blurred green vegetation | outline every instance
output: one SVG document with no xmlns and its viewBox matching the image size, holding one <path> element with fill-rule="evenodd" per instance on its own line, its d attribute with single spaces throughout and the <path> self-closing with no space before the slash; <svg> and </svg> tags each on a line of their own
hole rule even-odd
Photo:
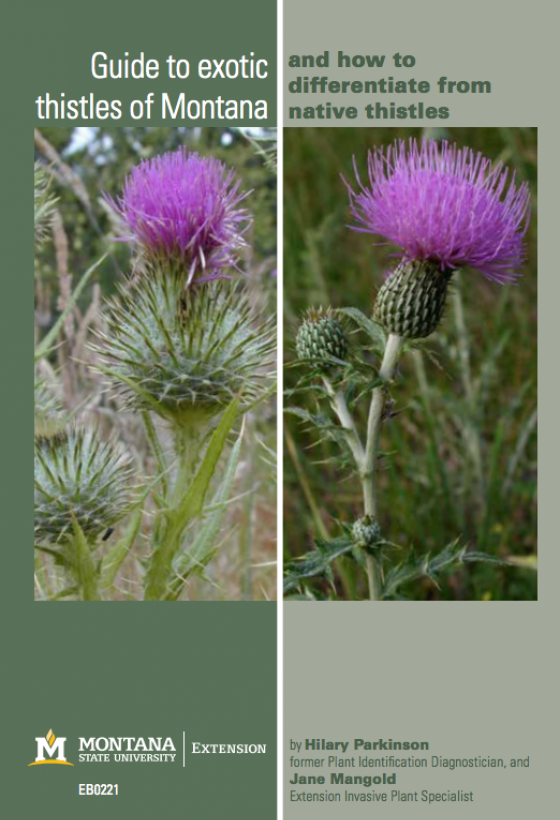
<svg viewBox="0 0 560 820">
<path fill-rule="evenodd" d="M 394 266 L 390 247 L 374 246 L 375 237 L 350 231 L 347 193 L 341 175 L 354 181 L 353 157 L 363 181 L 367 179 L 366 153 L 374 146 L 409 137 L 443 138 L 475 149 L 515 170 L 518 180 L 528 180 L 532 194 L 532 219 L 527 239 L 529 258 L 519 285 L 501 287 L 468 269 L 457 276 L 441 329 L 427 341 L 428 355 L 416 352 L 404 358 L 393 394 L 399 414 L 384 428 L 380 482 L 380 521 L 385 537 L 421 554 L 438 551 L 458 536 L 468 547 L 516 562 L 515 569 L 480 565 L 461 570 L 442 582 L 439 589 L 428 582 L 407 589 L 408 597 L 424 600 L 536 600 L 537 337 L 537 128 L 352 128 L 289 128 L 284 131 L 284 287 L 286 364 L 294 360 L 294 334 L 302 312 L 310 305 L 354 306 L 369 314 L 385 270 Z M 311 549 L 314 536 L 333 537 L 341 533 L 337 521 L 352 522 L 361 512 L 360 486 L 340 469 L 332 443 L 316 444 L 316 436 L 290 415 L 285 422 L 284 514 L 286 560 L 299 556 Z M 325 584 L 312 586 L 320 597 L 352 598 L 365 596 L 361 575 L 350 562 L 341 562 L 335 581 L 335 593 Z M 285 369 L 285 387 L 294 386 L 298 371 Z"/>
</svg>

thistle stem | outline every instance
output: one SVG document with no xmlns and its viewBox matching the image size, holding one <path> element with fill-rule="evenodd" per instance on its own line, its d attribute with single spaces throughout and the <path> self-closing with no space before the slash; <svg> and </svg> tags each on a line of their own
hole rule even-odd
<svg viewBox="0 0 560 820">
<path fill-rule="evenodd" d="M 387 385 L 394 377 L 404 342 L 403 338 L 392 333 L 388 339 L 379 373 L 382 384 L 377 387 L 373 391 L 368 420 L 365 458 L 362 482 L 363 486 L 365 514 L 373 518 L 377 517 L 376 463 L 380 440 L 383 416 L 387 394 Z"/>
<path fill-rule="evenodd" d="M 379 373 L 382 384 L 374 389 L 369 412 L 365 453 L 361 472 L 365 515 L 376 520 L 378 511 L 376 483 L 376 465 L 387 392 L 387 385 L 394 377 L 404 342 L 403 338 L 392 333 L 388 339 Z M 381 584 L 381 568 L 374 556 L 366 554 L 366 563 L 370 601 L 381 600 L 382 595 Z"/>
<path fill-rule="evenodd" d="M 395 334 L 390 334 L 386 346 L 379 374 L 382 383 L 373 391 L 368 420 L 366 444 L 365 450 L 342 390 L 335 388 L 328 378 L 324 377 L 323 381 L 334 411 L 337 416 L 344 431 L 346 440 L 354 458 L 361 479 L 365 514 L 373 519 L 377 518 L 376 464 L 387 392 L 387 385 L 393 380 L 405 339 Z M 375 557 L 368 553 L 365 557 L 370 601 L 374 601 L 382 599 L 381 568 Z"/>
<path fill-rule="evenodd" d="M 157 536 L 146 581 L 146 600 L 163 600 L 173 574 L 173 561 L 180 547 L 184 529 L 179 523 L 180 508 L 194 478 L 198 461 L 202 437 L 199 428 L 178 424 L 174 431 L 175 437 L 175 451 L 177 458 L 177 472 L 173 488 L 168 490 L 163 511 L 159 513 L 157 524 L 154 528 L 154 532 Z"/>
<path fill-rule="evenodd" d="M 376 601 L 381 599 L 380 580 L 380 568 L 378 563 L 372 555 L 368 554 L 366 556 L 366 567 L 368 580 L 369 596 L 369 601 Z"/>
<path fill-rule="evenodd" d="M 335 389 L 330 381 L 324 376 L 323 381 L 330 398 L 333 409 L 337 416 L 344 431 L 346 440 L 359 470 L 362 472 L 365 458 L 365 452 L 352 416 L 343 393 L 340 389 Z"/>
<path fill-rule="evenodd" d="M 198 461 L 200 445 L 200 431 L 196 428 L 184 425 L 177 428 L 175 432 L 175 448 L 177 459 L 177 474 L 174 488 L 172 494 L 172 506 L 175 507 L 179 506 L 188 489 L 196 471 L 196 466 Z"/>
<path fill-rule="evenodd" d="M 82 600 L 87 601 L 97 601 L 101 600 L 98 588 L 98 583 L 99 579 L 94 560 L 91 553 L 91 546 L 81 532 L 74 540 L 71 552 L 72 557 L 71 564 L 71 571 L 77 583 L 81 593 Z"/>
<path fill-rule="evenodd" d="M 101 599 L 98 590 L 96 581 L 92 583 L 84 584 L 82 588 L 83 590 L 83 601 L 100 601 Z"/>
</svg>

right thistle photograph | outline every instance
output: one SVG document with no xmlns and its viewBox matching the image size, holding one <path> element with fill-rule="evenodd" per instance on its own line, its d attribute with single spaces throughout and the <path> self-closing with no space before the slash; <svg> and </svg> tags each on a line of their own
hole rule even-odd
<svg viewBox="0 0 560 820">
<path fill-rule="evenodd" d="M 291 128 L 284 131 L 284 316 L 285 457 L 284 472 L 285 599 L 303 601 L 484 601 L 537 600 L 537 128 Z"/>
</svg>

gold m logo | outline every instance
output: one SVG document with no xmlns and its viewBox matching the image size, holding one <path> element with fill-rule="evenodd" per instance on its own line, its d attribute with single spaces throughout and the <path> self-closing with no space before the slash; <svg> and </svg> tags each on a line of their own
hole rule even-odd
<svg viewBox="0 0 560 820">
<path fill-rule="evenodd" d="M 56 738 L 51 728 L 45 738 L 35 738 L 37 745 L 37 755 L 35 761 L 28 766 L 43 764 L 51 764 L 74 765 L 66 760 L 64 752 L 64 745 L 67 738 Z M 57 753 L 58 755 L 57 760 L 52 757 Z M 46 753 L 49 759 L 44 758 Z"/>
</svg>

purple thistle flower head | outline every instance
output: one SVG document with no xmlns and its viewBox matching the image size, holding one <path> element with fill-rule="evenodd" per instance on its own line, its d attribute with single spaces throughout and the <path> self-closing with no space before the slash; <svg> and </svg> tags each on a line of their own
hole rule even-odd
<svg viewBox="0 0 560 820">
<path fill-rule="evenodd" d="M 511 176 L 501 163 L 494 164 L 480 153 L 445 142 L 423 141 L 420 145 L 413 139 L 407 144 L 401 140 L 389 146 L 378 148 L 368 154 L 369 187 L 362 183 L 355 168 L 359 189 L 357 193 L 346 183 L 350 197 L 351 211 L 358 224 L 353 230 L 381 235 L 402 249 L 403 262 L 427 260 L 437 263 L 442 271 L 450 271 L 462 267 L 470 267 L 481 271 L 487 278 L 502 284 L 513 281 L 520 275 L 518 270 L 525 258 L 524 237 L 528 227 L 530 212 L 530 195 L 527 183 L 516 186 L 515 173 Z"/>
<path fill-rule="evenodd" d="M 108 200 L 121 219 L 128 234 L 121 239 L 139 247 L 148 260 L 168 261 L 181 266 L 188 274 L 188 282 L 224 278 L 223 268 L 236 267 L 237 253 L 245 244 L 244 235 L 251 221 L 248 211 L 240 205 L 248 194 L 240 192 L 240 182 L 224 163 L 212 158 L 203 157 L 183 149 L 140 163 L 127 177 L 122 195 L 117 201 Z"/>
</svg>

